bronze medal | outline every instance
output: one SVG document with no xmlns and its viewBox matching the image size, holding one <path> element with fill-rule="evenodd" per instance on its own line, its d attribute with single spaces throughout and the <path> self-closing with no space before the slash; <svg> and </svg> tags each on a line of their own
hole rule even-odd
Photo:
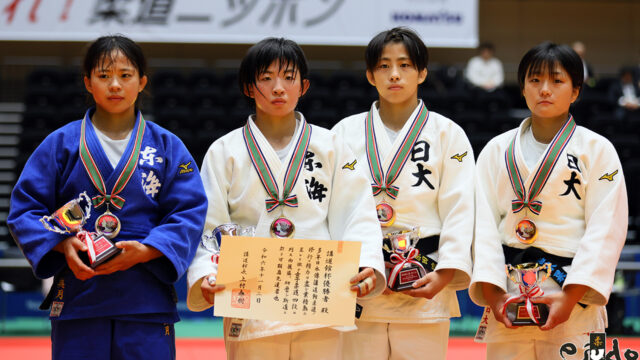
<svg viewBox="0 0 640 360">
<path fill-rule="evenodd" d="M 96 232 L 104 236 L 109 239 L 114 239 L 118 235 L 121 228 L 121 223 L 117 216 L 116 216 L 107 209 L 105 213 L 98 217 L 95 223 L 95 228 Z"/>
<path fill-rule="evenodd" d="M 532 220 L 525 218 L 518 223 L 515 229 L 515 233 L 518 240 L 524 244 L 528 245 L 532 244 L 536 241 L 538 233 L 537 228 L 535 224 Z"/>
<path fill-rule="evenodd" d="M 395 211 L 391 205 L 383 201 L 376 205 L 376 211 L 378 219 L 382 227 L 389 227 L 394 223 L 396 215 Z"/>
<path fill-rule="evenodd" d="M 295 231 L 295 227 L 292 221 L 282 216 L 275 219 L 272 223 L 270 228 L 270 232 L 272 237 L 281 238 L 292 238 Z"/>
</svg>

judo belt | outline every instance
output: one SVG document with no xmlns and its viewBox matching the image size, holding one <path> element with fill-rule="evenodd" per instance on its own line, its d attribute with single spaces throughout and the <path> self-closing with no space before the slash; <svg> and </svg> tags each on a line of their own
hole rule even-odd
<svg viewBox="0 0 640 360">
<path fill-rule="evenodd" d="M 415 248 L 419 250 L 419 255 L 414 259 L 419 261 L 425 268 L 429 272 L 434 271 L 437 265 L 437 262 L 426 255 L 433 253 L 438 250 L 439 246 L 439 235 L 434 235 L 428 237 L 420 238 L 417 242 Z M 390 256 L 392 253 L 384 249 L 385 244 L 388 249 L 392 249 L 392 247 L 389 238 L 383 238 L 383 256 L 385 262 L 390 262 Z"/>
<path fill-rule="evenodd" d="M 54 293 L 56 293 L 57 285 L 60 279 L 64 278 L 70 271 L 69 267 L 65 267 L 54 276 L 52 285 L 47 295 L 39 307 L 40 310 L 49 310 L 51 306 L 54 297 Z"/>
<path fill-rule="evenodd" d="M 540 265 L 547 263 L 551 263 L 551 278 L 562 288 L 568 273 L 562 268 L 565 266 L 571 265 L 573 258 L 554 255 L 546 252 L 539 248 L 531 246 L 524 249 L 510 247 L 502 244 L 506 264 L 510 264 L 514 266 L 523 263 L 536 263 Z M 584 308 L 586 305 L 581 303 L 577 303 Z"/>
<path fill-rule="evenodd" d="M 54 277 L 52 285 L 47 295 L 39 307 L 40 310 L 46 310 L 50 309 L 54 296 L 56 292 L 57 285 L 60 279 L 64 278 L 70 271 L 69 267 L 65 267 L 64 269 L 57 273 Z M 178 298 L 176 290 L 174 285 L 172 284 L 170 289 L 173 302 L 177 304 L 178 302 Z"/>
</svg>

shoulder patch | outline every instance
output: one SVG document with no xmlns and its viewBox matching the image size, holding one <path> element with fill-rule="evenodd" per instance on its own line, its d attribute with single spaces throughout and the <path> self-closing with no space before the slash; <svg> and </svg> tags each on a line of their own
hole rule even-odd
<svg viewBox="0 0 640 360">
<path fill-rule="evenodd" d="M 355 170 L 355 166 L 357 162 L 357 159 L 354 159 L 351 163 L 347 163 L 341 168 L 343 169 Z"/>
<path fill-rule="evenodd" d="M 599 178 L 599 180 L 603 180 L 605 179 L 611 182 L 612 181 L 614 180 L 614 176 L 617 175 L 618 171 L 618 170 L 613 171 L 615 172 L 609 173 L 611 174 L 606 173 Z"/>
<path fill-rule="evenodd" d="M 193 172 L 193 168 L 189 167 L 191 166 L 191 161 L 189 162 L 184 164 L 180 164 L 179 167 L 180 168 L 179 173 L 180 175 L 189 173 Z"/>
<path fill-rule="evenodd" d="M 454 159 L 458 161 L 458 162 L 462 162 L 464 157 L 467 156 L 468 152 L 466 150 L 465 152 L 461 154 L 457 154 L 453 155 L 450 159 Z"/>
</svg>

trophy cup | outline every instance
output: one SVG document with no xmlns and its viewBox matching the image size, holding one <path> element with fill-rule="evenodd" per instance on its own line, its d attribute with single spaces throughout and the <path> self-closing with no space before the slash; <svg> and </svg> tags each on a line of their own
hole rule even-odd
<svg viewBox="0 0 640 360">
<path fill-rule="evenodd" d="M 551 274 L 551 263 L 546 263 L 542 265 L 532 262 L 530 263 L 524 263 L 513 266 L 510 264 L 506 264 L 506 271 L 508 276 L 519 288 L 520 294 L 512 296 L 506 301 L 502 311 L 506 314 L 511 323 L 515 326 L 543 325 L 547 320 L 549 313 L 549 305 L 532 303 L 530 299 L 536 296 L 542 296 L 544 293 L 539 285 L 546 280 Z"/>
<path fill-rule="evenodd" d="M 210 235 L 205 233 L 202 236 L 201 243 L 205 249 L 212 253 L 211 259 L 212 263 L 217 264 L 219 259 L 221 239 L 222 235 L 237 236 L 247 236 L 251 237 L 255 236 L 255 227 L 251 226 L 242 227 L 242 226 L 232 223 L 226 223 L 218 226 L 212 230 Z M 212 286 L 215 282 L 215 278 L 208 280 Z"/>
<path fill-rule="evenodd" d="M 95 268 L 111 258 L 121 252 L 121 249 L 117 248 L 114 243 L 102 234 L 89 232 L 81 228 L 89 218 L 92 205 L 91 199 L 84 191 L 79 197 L 68 202 L 56 211 L 50 216 L 43 216 L 40 220 L 43 225 L 47 230 L 61 234 L 70 234 L 74 233 L 87 247 L 87 255 L 81 257 L 91 268 Z"/>
<path fill-rule="evenodd" d="M 390 289 L 394 291 L 400 291 L 412 288 L 412 283 L 426 275 L 426 271 L 422 264 L 415 259 L 419 254 L 419 250 L 415 247 L 419 239 L 419 231 L 415 227 L 412 231 L 400 231 L 387 234 L 387 239 L 391 246 L 392 250 L 390 257 L 390 261 L 392 265 L 387 284 Z M 383 248 L 389 245 L 385 244 Z"/>
</svg>

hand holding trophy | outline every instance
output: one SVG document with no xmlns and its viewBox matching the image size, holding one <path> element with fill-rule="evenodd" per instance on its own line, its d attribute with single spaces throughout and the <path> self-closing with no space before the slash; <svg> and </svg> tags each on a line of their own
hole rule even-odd
<svg viewBox="0 0 640 360">
<path fill-rule="evenodd" d="M 388 277 L 388 287 L 394 291 L 400 291 L 412 288 L 414 282 L 426 275 L 426 271 L 423 265 L 415 259 L 419 254 L 419 250 L 415 247 L 419 239 L 419 231 L 416 229 L 408 231 L 400 231 L 387 234 L 387 237 L 393 251 L 390 256 L 390 260 L 393 266 Z"/>
<path fill-rule="evenodd" d="M 540 265 L 536 263 L 525 263 L 514 266 L 507 264 L 506 267 L 507 276 L 519 287 L 520 294 L 512 296 L 505 302 L 502 311 L 508 318 L 514 326 L 544 325 L 547 320 L 549 313 L 549 307 L 545 304 L 531 302 L 531 298 L 541 296 L 544 294 L 539 285 L 551 275 L 551 264 L 547 263 Z"/>
<path fill-rule="evenodd" d="M 39 220 L 47 230 L 61 234 L 73 234 L 85 244 L 87 249 L 87 260 L 88 264 L 91 268 L 95 268 L 119 253 L 121 249 L 117 248 L 111 240 L 107 238 L 104 234 L 86 231 L 82 228 L 90 216 L 92 204 L 91 199 L 84 191 L 79 197 L 68 202 L 56 211 L 50 216 L 44 216 Z"/>
</svg>

